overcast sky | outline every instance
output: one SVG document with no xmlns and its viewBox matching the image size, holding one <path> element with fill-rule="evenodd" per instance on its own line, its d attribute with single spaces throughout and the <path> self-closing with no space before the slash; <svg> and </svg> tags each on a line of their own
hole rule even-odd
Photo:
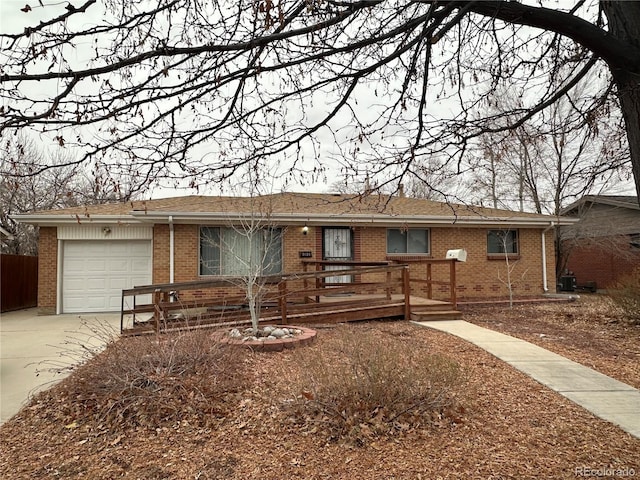
<svg viewBox="0 0 640 480">
<path fill-rule="evenodd" d="M 38 0 L 0 0 L 0 25 L 3 33 L 13 33 L 22 31 L 27 26 L 36 24 L 41 20 L 48 19 L 65 12 L 65 7 L 68 2 L 64 1 L 49 3 L 45 8 L 41 7 Z M 339 168 L 330 158 L 340 157 L 340 151 L 335 138 L 326 132 L 323 137 L 321 132 L 321 143 L 323 151 L 321 157 L 330 164 L 326 184 L 321 183 L 309 184 L 294 184 L 289 186 L 288 190 L 321 192 L 330 190 L 330 185 L 341 179 Z M 78 16 L 78 21 L 88 24 L 99 22 L 103 13 L 103 7 L 99 3 L 90 7 L 88 13 Z M 155 188 L 152 192 L 154 197 L 173 195 L 180 195 L 186 193 L 182 191 L 175 191 L 162 188 Z M 371 108 L 374 100 L 372 95 L 367 99 L 365 94 L 359 101 L 363 109 Z M 81 46 L 77 52 L 76 62 L 83 63 Z M 440 113 L 450 117 L 447 106 L 440 106 Z M 341 132 L 346 140 L 354 133 L 346 129 Z M 27 4 L 31 7 L 31 11 L 25 13 L 20 10 Z M 632 191 L 631 189 L 621 185 L 620 192 Z M 217 193 L 214 187 L 209 191 L 202 191 L 199 193 Z M 279 190 L 282 186 L 275 183 L 274 190 Z M 276 179 L 281 177 L 278 171 L 274 170 Z M 547 6 L 555 6 L 556 2 L 550 1 Z M 201 155 L 206 152 L 194 152 L 195 155 Z M 379 103 L 382 99 L 375 99 Z"/>
</svg>

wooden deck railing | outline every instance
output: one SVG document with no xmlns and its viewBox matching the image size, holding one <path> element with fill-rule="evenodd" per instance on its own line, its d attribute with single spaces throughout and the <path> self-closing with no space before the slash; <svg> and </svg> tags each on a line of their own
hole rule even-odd
<svg viewBox="0 0 640 480">
<path fill-rule="evenodd" d="M 422 284 L 426 285 L 426 298 L 433 299 L 433 285 L 439 285 L 448 287 L 449 297 L 445 300 L 452 304 L 453 308 L 457 309 L 457 294 L 456 269 L 457 259 L 416 259 L 406 260 L 395 260 L 393 262 L 410 265 L 425 265 L 426 271 L 426 276 L 422 278 L 416 275 L 416 268 L 410 270 L 412 274 L 410 280 L 410 284 Z M 434 267 L 443 267 L 448 270 L 448 276 L 449 280 L 434 280 Z M 443 277 L 447 276 L 447 271 L 442 274 Z"/>
<path fill-rule="evenodd" d="M 343 307 L 345 320 L 360 319 L 356 310 L 377 306 L 381 308 L 392 303 L 391 292 L 402 292 L 404 301 L 402 314 L 408 319 L 410 315 L 410 289 L 408 266 L 404 264 L 391 264 L 387 262 L 324 262 L 340 269 L 307 271 L 258 278 L 257 283 L 261 291 L 262 316 L 276 323 L 286 323 L 289 317 L 298 317 L 331 308 L 335 309 Z M 228 277 L 210 280 L 140 286 L 122 291 L 121 332 L 124 328 L 124 315 L 131 315 L 136 326 L 136 316 L 143 314 L 152 315 L 153 329 L 158 333 L 173 313 L 201 310 L 200 317 L 212 319 L 217 315 L 224 318 L 225 323 L 246 322 L 247 318 L 246 308 L 247 300 L 242 287 L 243 277 Z M 365 294 L 384 293 L 384 300 L 348 300 L 333 299 L 330 303 L 319 305 L 320 296 L 347 294 L 345 293 Z M 214 290 L 218 288 L 234 289 L 238 295 L 210 296 L 206 298 L 194 298 L 193 291 Z M 351 276 L 355 281 L 347 283 L 328 283 L 326 277 Z M 136 296 L 151 295 L 151 303 L 136 304 Z M 133 298 L 133 305 L 127 305 L 125 298 Z"/>
<path fill-rule="evenodd" d="M 325 271 L 326 266 L 342 266 L 365 267 L 391 265 L 424 265 L 426 272 L 425 277 L 420 277 L 417 272 L 418 268 L 408 269 L 411 274 L 409 279 L 411 291 L 416 292 L 415 284 L 420 285 L 426 285 L 426 289 L 425 294 L 427 299 L 434 299 L 433 285 L 447 286 L 449 297 L 441 299 L 452 304 L 453 308 L 457 308 L 457 297 L 456 268 L 457 260 L 453 259 L 401 259 L 382 262 L 335 261 L 325 261 L 303 260 L 303 267 L 305 272 L 309 270 L 313 267 L 317 271 Z M 444 267 L 449 271 L 443 273 L 442 277 L 448 276 L 448 280 L 434 280 L 434 267 Z M 320 279 L 316 279 L 316 288 L 335 288 L 335 286 L 341 284 L 321 284 Z M 335 270 L 327 270 L 332 273 L 324 277 L 337 275 Z"/>
<path fill-rule="evenodd" d="M 359 269 L 373 267 L 387 267 L 392 264 L 388 262 L 335 261 L 325 261 L 303 260 L 303 271 L 305 275 L 304 285 L 307 289 L 309 279 L 315 279 L 315 289 L 322 295 L 326 294 L 329 288 L 332 294 L 350 290 L 352 285 L 356 284 L 363 287 L 362 280 L 356 276 L 352 282 L 327 282 L 326 279 L 331 277 L 352 275 L 352 273 L 342 273 L 345 269 L 351 271 L 351 269 L 357 270 L 356 275 L 363 273 Z M 385 289 L 386 296 L 391 299 L 391 270 L 385 270 L 386 278 L 388 285 Z M 345 267 L 342 269 L 326 269 L 327 266 L 334 267 Z M 312 277 L 305 274 L 316 272 Z M 313 300 L 307 296 L 306 301 Z M 319 301 L 318 295 L 314 301 Z M 380 273 L 377 269 L 373 272 Z"/>
</svg>

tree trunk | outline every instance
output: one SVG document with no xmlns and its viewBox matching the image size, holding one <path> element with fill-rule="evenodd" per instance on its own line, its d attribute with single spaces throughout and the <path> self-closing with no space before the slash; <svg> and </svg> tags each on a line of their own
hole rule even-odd
<svg viewBox="0 0 640 480">
<path fill-rule="evenodd" d="M 616 84 L 619 98 L 625 123 L 631 159 L 637 194 L 640 198 L 640 72 L 636 72 L 610 65 L 614 80 Z M 609 25 L 609 31 L 617 38 L 640 48 L 640 2 L 624 2 L 607 0 L 600 2 L 607 17 Z"/>
<path fill-rule="evenodd" d="M 637 194 L 640 196 L 640 81 L 637 74 L 626 72 L 614 72 L 614 76 L 625 122 L 633 172 L 635 180 Z"/>
</svg>

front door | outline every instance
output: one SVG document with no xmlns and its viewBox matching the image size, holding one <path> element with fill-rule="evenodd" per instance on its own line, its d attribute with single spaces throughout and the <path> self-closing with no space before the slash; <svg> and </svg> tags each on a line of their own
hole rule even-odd
<svg viewBox="0 0 640 480">
<path fill-rule="evenodd" d="M 349 261 L 353 260 L 353 249 L 352 230 L 348 227 L 325 227 L 323 230 L 323 260 L 336 261 Z M 353 278 L 349 275 L 340 275 L 342 276 L 328 277 L 324 278 L 326 283 L 351 283 Z M 346 268 L 346 266 L 337 266 L 326 266 L 325 270 L 338 270 Z"/>
</svg>

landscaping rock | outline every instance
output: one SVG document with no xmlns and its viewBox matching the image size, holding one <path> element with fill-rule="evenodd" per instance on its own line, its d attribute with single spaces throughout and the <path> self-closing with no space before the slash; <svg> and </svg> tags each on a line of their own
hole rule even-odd
<svg viewBox="0 0 640 480">
<path fill-rule="evenodd" d="M 288 334 L 286 333 L 285 333 L 284 329 L 280 328 L 275 328 L 271 333 L 271 335 L 277 338 L 282 338 L 286 336 Z"/>
<path fill-rule="evenodd" d="M 262 332 L 264 332 L 265 336 L 269 337 L 268 336 L 275 330 L 275 327 L 271 326 L 266 326 L 262 328 Z"/>
</svg>

